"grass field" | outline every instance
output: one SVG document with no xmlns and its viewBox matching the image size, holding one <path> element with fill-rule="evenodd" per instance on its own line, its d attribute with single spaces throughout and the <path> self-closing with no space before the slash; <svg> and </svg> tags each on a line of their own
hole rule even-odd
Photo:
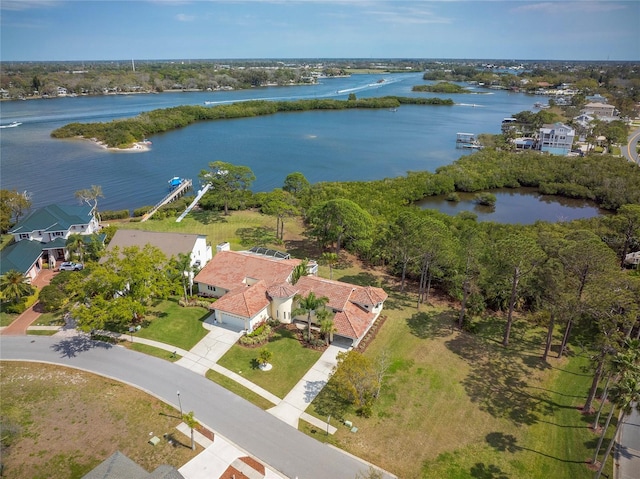
<svg viewBox="0 0 640 479">
<path fill-rule="evenodd" d="M 491 318 L 479 325 L 480 334 L 452 332 L 450 325 L 455 313 L 447 307 L 424 308 L 420 313 L 408 302 L 403 307 L 399 301 L 398 308 L 386 310 L 387 320 L 366 354 L 373 356 L 386 349 L 393 360 L 383 391 L 374 408 L 373 417 L 366 419 L 357 417 L 351 408 L 342 409 L 331 400 L 329 387 L 312 403 L 311 413 L 324 420 L 330 412 L 332 417 L 350 420 L 359 429 L 355 434 L 341 426 L 331 442 L 404 478 L 492 478 L 570 479 L 592 477 L 585 463 L 590 456 L 596 437 L 587 427 L 592 417 L 582 415 L 578 408 L 584 401 L 591 377 L 586 369 L 589 361 L 586 353 L 561 360 L 551 360 L 547 366 L 539 359 L 544 331 L 525 334 L 525 322 L 516 323 L 511 348 L 504 350 L 499 341 L 503 323 L 500 318 Z M 307 427 L 307 432 L 320 440 L 328 439 L 322 432 Z"/>
<path fill-rule="evenodd" d="M 82 477 L 118 449 L 150 472 L 163 463 L 179 468 L 203 449 L 198 446 L 195 452 L 190 449 L 190 439 L 174 429 L 180 422 L 178 412 L 160 401 L 124 384 L 81 371 L 46 364 L 9 362 L 1 362 L 0 369 L 2 436 L 3 445 L 2 462 L 4 466 L 3 477 L 38 479 L 74 479 Z M 162 439 L 165 433 L 177 441 L 172 445 L 165 439 L 154 447 L 147 442 L 154 435 Z"/>
</svg>

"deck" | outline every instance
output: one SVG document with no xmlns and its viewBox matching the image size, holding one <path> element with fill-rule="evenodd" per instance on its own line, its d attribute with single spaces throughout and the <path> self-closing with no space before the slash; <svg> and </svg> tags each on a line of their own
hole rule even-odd
<svg viewBox="0 0 640 479">
<path fill-rule="evenodd" d="M 157 212 L 159 208 L 175 200 L 185 194 L 188 189 L 192 188 L 192 179 L 183 179 L 180 184 L 180 185 L 171 190 L 172 191 L 159 202 L 148 212 L 142 217 L 141 222 L 148 220 L 151 216 Z"/>
</svg>

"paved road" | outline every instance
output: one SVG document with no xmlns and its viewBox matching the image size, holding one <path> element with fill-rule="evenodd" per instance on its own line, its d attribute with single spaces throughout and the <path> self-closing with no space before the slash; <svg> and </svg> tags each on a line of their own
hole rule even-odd
<svg viewBox="0 0 640 479">
<path fill-rule="evenodd" d="M 263 461 L 276 470 L 291 478 L 308 479 L 354 479 L 357 473 L 368 470 L 369 466 L 360 460 L 332 447 L 316 441 L 271 415 L 198 374 L 177 365 L 123 348 L 94 342 L 83 336 L 63 338 L 24 336 L 0 336 L 1 360 L 26 360 L 59 364 L 97 373 L 135 386 L 178 408 L 177 390 L 179 391 L 183 411 L 193 411 L 200 422 Z"/>
<path fill-rule="evenodd" d="M 623 420 L 619 437 L 619 446 L 616 455 L 616 459 L 615 463 L 620 465 L 614 475 L 615 479 L 640 479 L 640 414 L 635 407 L 631 414 Z"/>
<path fill-rule="evenodd" d="M 630 161 L 634 162 L 640 166 L 640 160 L 638 156 L 636 146 L 640 140 L 640 129 L 637 129 L 630 134 L 628 138 L 628 144 L 622 147 L 622 151 L 624 156 Z"/>
</svg>

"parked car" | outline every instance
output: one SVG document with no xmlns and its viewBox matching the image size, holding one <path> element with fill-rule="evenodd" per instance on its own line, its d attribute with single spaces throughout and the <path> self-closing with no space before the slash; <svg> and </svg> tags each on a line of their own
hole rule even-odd
<svg viewBox="0 0 640 479">
<path fill-rule="evenodd" d="M 78 271 L 82 270 L 85 266 L 81 263 L 71 262 L 64 262 L 60 264 L 59 269 L 61 271 Z"/>
</svg>

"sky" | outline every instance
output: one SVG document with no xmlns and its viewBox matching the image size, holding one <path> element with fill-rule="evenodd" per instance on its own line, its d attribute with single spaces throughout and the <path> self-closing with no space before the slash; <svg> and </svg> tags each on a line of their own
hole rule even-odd
<svg viewBox="0 0 640 479">
<path fill-rule="evenodd" d="M 200 59 L 401 58 L 538 60 L 613 60 L 640 61 L 640 0 L 549 0 L 545 1 L 503 0 L 385 0 L 0 0 L 0 61 L 39 61 Z"/>
</svg>

